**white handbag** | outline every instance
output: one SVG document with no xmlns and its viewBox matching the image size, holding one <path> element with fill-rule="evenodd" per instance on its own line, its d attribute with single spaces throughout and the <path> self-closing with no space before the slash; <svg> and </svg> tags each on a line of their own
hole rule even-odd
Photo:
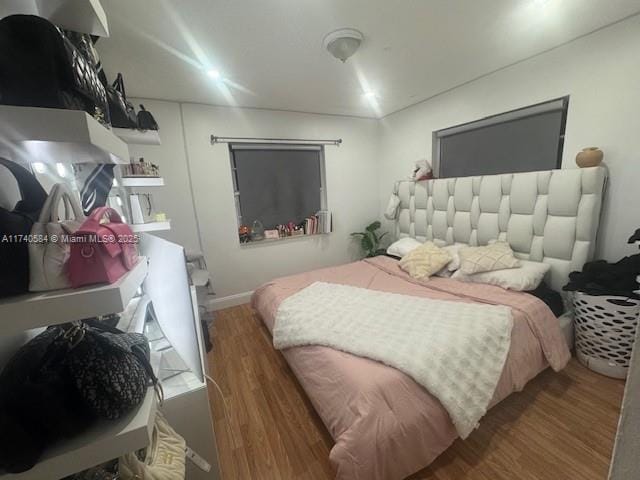
<svg viewBox="0 0 640 480">
<path fill-rule="evenodd" d="M 64 241 L 66 236 L 76 231 L 85 219 L 79 202 L 64 184 L 54 184 L 40 214 L 38 221 L 33 224 L 31 231 L 32 238 L 28 245 L 30 285 L 29 290 L 34 292 L 70 288 L 66 272 L 66 264 L 70 254 L 70 245 Z M 58 214 L 62 202 L 64 206 L 64 218 L 60 219 Z"/>
<path fill-rule="evenodd" d="M 145 459 L 141 461 L 134 453 L 129 453 L 119 458 L 119 472 L 121 480 L 184 480 L 185 476 L 186 450 L 186 442 L 168 423 L 164 416 L 159 411 L 156 415 L 151 444 L 146 450 Z"/>
</svg>

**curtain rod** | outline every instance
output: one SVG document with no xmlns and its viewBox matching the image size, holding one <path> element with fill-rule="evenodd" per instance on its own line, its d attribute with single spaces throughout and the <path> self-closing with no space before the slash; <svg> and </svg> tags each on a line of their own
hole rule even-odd
<svg viewBox="0 0 640 480">
<path fill-rule="evenodd" d="M 313 144 L 331 145 L 340 146 L 342 139 L 296 139 L 274 138 L 244 137 L 222 137 L 211 135 L 211 144 L 222 143 L 229 143 L 237 141 L 240 142 L 271 143 L 302 144 L 308 143 Z"/>
</svg>

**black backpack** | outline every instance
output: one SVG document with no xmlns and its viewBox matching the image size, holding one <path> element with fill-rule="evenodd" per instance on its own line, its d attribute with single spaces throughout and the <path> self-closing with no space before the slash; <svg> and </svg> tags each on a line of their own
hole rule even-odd
<svg viewBox="0 0 640 480">
<path fill-rule="evenodd" d="M 11 211 L 0 207 L 0 297 L 21 294 L 28 291 L 29 283 L 29 262 L 27 238 L 23 237 L 29 235 L 33 224 L 37 219 L 48 195 L 36 178 L 22 166 L 0 157 L 0 165 L 4 166 L 16 179 L 22 198 Z M 4 169 L 0 168 L 0 174 L 4 173 Z"/>
<path fill-rule="evenodd" d="M 29 15 L 11 15 L 0 20 L 0 104 L 22 106 L 44 107 L 85 111 L 104 124 L 109 124 L 109 113 L 105 88 L 99 78 L 94 66 L 55 25 L 41 17 Z"/>
</svg>

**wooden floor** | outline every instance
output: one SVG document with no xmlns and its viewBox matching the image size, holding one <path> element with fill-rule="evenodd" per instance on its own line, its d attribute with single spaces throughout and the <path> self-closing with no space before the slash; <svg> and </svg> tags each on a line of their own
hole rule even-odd
<svg viewBox="0 0 640 480">
<path fill-rule="evenodd" d="M 523 392 L 514 394 L 490 411 L 482 420 L 480 428 L 464 441 L 458 440 L 431 465 L 414 475 L 410 479 L 503 480 L 601 480 L 606 478 L 623 390 L 623 382 L 593 373 L 573 360 L 565 370 L 557 374 L 548 370 L 529 383 Z M 209 357 L 211 372 L 223 392 L 227 411 L 217 391 L 211 387 L 210 393 L 223 480 L 266 479 L 333 479 L 334 473 L 328 459 L 333 442 L 280 353 L 273 349 L 269 333 L 247 305 L 218 311 L 213 329 L 214 350 Z"/>
</svg>

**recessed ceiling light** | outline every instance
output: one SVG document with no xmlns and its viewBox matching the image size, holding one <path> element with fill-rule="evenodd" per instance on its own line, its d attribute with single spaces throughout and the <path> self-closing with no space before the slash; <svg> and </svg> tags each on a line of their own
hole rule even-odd
<svg viewBox="0 0 640 480">
<path fill-rule="evenodd" d="M 218 70 L 212 69 L 211 69 L 207 71 L 207 75 L 211 78 L 215 80 L 219 80 L 221 78 L 221 74 Z"/>
</svg>

